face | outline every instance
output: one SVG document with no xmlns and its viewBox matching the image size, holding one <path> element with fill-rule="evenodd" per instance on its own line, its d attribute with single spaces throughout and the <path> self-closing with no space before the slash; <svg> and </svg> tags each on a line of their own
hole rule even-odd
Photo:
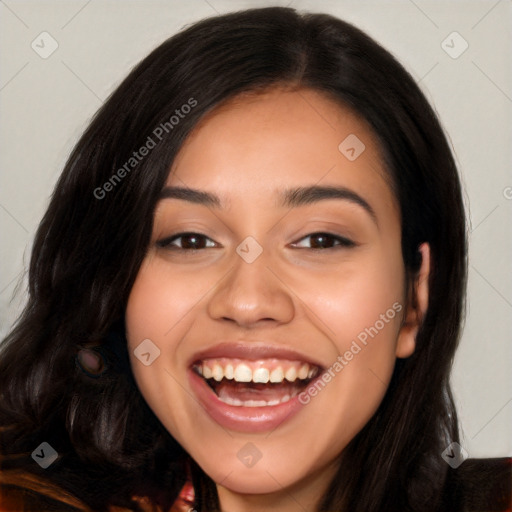
<svg viewBox="0 0 512 512">
<path fill-rule="evenodd" d="M 397 356 L 408 357 L 415 347 L 406 323 L 405 273 L 401 252 L 401 218 L 373 134 L 362 119 L 313 90 L 276 90 L 231 101 L 206 117 L 189 137 L 173 164 L 155 214 L 151 245 L 133 286 L 126 311 L 126 325 L 132 368 L 140 390 L 157 417 L 208 475 L 224 488 L 241 493 L 269 493 L 299 485 L 319 475 L 332 475 L 343 449 L 372 417 L 386 392 Z"/>
</svg>

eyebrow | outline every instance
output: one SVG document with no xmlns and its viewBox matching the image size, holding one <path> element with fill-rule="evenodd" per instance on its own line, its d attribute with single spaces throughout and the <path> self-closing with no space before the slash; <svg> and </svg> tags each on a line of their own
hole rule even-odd
<svg viewBox="0 0 512 512">
<path fill-rule="evenodd" d="M 349 201 L 363 208 L 372 218 L 377 223 L 377 217 L 375 211 L 367 201 L 355 192 L 344 187 L 326 186 L 308 186 L 306 187 L 300 187 L 284 191 L 283 196 L 283 206 L 294 207 L 310 204 L 323 200 L 336 199 Z"/>
<path fill-rule="evenodd" d="M 335 199 L 348 201 L 361 207 L 369 214 L 374 222 L 377 223 L 377 217 L 375 211 L 367 201 L 355 192 L 345 187 L 327 186 L 314 186 L 298 187 L 281 192 L 281 206 L 292 208 L 310 204 L 325 200 Z M 216 195 L 212 193 L 186 187 L 165 187 L 160 194 L 159 199 L 179 199 L 206 206 L 221 209 L 223 207 L 221 199 Z"/>
<path fill-rule="evenodd" d="M 222 209 L 222 204 L 220 198 L 214 194 L 186 187 L 165 187 L 160 194 L 159 200 L 166 199 L 179 199 L 202 205 Z"/>
</svg>

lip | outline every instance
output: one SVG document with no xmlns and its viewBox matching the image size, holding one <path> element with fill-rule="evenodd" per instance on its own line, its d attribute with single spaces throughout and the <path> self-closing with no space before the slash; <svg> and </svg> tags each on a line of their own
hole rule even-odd
<svg viewBox="0 0 512 512">
<path fill-rule="evenodd" d="M 191 389 L 204 409 L 213 421 L 225 428 L 241 432 L 250 432 L 255 433 L 273 430 L 296 415 L 304 406 L 299 400 L 299 394 L 288 401 L 272 406 L 255 407 L 233 406 L 222 402 L 201 376 L 192 367 L 203 359 L 216 358 L 224 358 L 243 359 L 254 361 L 265 359 L 278 359 L 305 362 L 313 366 L 317 366 L 320 370 L 312 382 L 325 371 L 325 367 L 318 361 L 298 351 L 278 345 L 255 341 L 235 341 L 231 342 L 223 342 L 195 353 L 188 362 L 188 377 Z"/>
<path fill-rule="evenodd" d="M 204 359 L 213 358 L 235 358 L 255 361 L 262 359 L 270 359 L 270 358 L 305 362 L 318 367 L 321 372 L 325 370 L 324 366 L 319 362 L 306 355 L 294 350 L 279 346 L 258 342 L 240 342 L 224 342 L 200 351 L 194 354 L 188 362 L 189 369 L 194 364 Z"/>
<path fill-rule="evenodd" d="M 225 428 L 235 431 L 257 433 L 273 430 L 296 415 L 304 406 L 299 400 L 299 395 L 292 398 L 287 402 L 272 406 L 254 407 L 232 406 L 222 402 L 208 385 L 203 378 L 198 375 L 193 369 L 189 368 L 188 375 L 190 386 L 200 403 L 211 418 L 214 421 Z"/>
</svg>

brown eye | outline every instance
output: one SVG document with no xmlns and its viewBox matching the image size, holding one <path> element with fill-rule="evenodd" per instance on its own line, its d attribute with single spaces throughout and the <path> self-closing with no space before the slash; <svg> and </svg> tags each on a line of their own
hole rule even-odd
<svg viewBox="0 0 512 512">
<path fill-rule="evenodd" d="M 197 250 L 215 247 L 218 245 L 214 241 L 204 235 L 197 233 L 180 233 L 159 241 L 158 240 L 157 245 L 164 248 L 183 250 Z"/>
<path fill-rule="evenodd" d="M 298 242 L 292 245 L 296 247 L 311 249 L 332 249 L 338 247 L 351 247 L 355 246 L 355 243 L 348 239 L 340 236 L 328 233 L 319 232 L 317 233 L 313 233 L 303 238 Z M 305 241 L 310 240 L 309 244 Z"/>
</svg>

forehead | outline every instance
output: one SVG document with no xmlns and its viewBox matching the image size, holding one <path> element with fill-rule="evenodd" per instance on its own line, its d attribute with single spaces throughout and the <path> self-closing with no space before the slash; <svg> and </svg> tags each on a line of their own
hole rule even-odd
<svg viewBox="0 0 512 512">
<path fill-rule="evenodd" d="M 189 136 L 174 161 L 167 182 L 167 186 L 186 186 L 213 191 L 229 204 L 241 198 L 277 198 L 280 189 L 305 185 L 328 185 L 343 186 L 380 201 L 384 201 L 396 211 L 398 210 L 380 154 L 379 144 L 367 122 L 348 108 L 311 89 L 290 90 L 275 88 L 262 93 L 242 95 L 227 102 L 206 115 Z"/>
</svg>

